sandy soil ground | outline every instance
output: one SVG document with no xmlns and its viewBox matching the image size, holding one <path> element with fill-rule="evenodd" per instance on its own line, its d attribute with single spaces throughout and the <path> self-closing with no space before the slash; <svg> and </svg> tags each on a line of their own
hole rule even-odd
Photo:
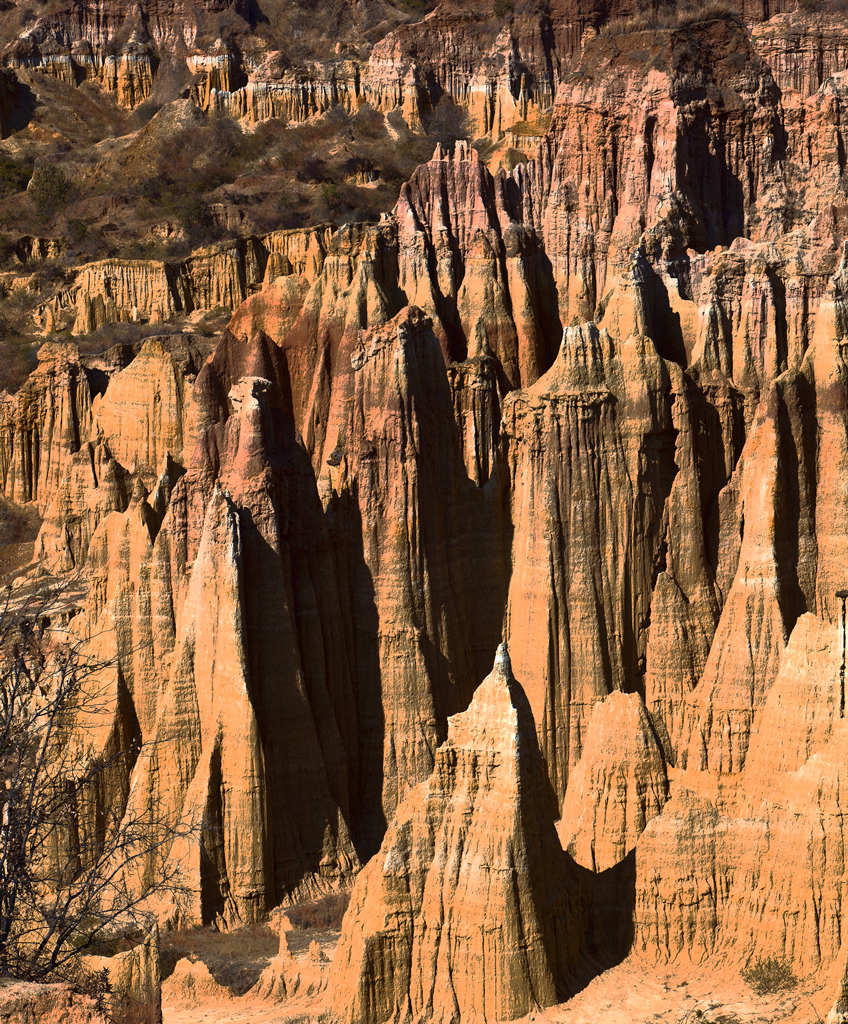
<svg viewBox="0 0 848 1024">
<path fill-rule="evenodd" d="M 618 966 L 601 974 L 568 1003 L 548 1009 L 529 1018 L 537 1024 L 812 1024 L 825 1018 L 836 996 L 836 983 L 815 990 L 799 985 L 791 991 L 758 998 L 735 970 L 718 971 L 705 970 L 693 965 L 675 968 L 652 967 L 629 959 Z"/>
<path fill-rule="evenodd" d="M 639 962 L 628 960 L 596 978 L 582 991 L 567 1003 L 530 1015 L 520 1024 L 694 1024 L 821 1024 L 835 998 L 836 984 L 813 989 L 802 984 L 787 993 L 757 997 L 734 969 L 716 972 L 689 965 L 671 968 L 650 968 Z M 322 1024 L 326 1019 L 326 995 L 276 1004 L 265 1002 L 248 994 L 239 998 L 193 1005 L 166 1004 L 163 1008 L 164 1024 L 294 1024 Z M 327 941 L 326 947 L 329 954 L 333 944 Z"/>
</svg>

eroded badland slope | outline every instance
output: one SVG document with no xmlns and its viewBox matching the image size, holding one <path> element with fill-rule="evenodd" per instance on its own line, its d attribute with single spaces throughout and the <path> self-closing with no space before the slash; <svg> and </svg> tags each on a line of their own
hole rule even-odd
<svg viewBox="0 0 848 1024">
<path fill-rule="evenodd" d="M 848 578 L 848 15 L 836 5 L 754 4 L 645 12 L 626 2 L 453 3 L 189 3 L 53 2 L 0 10 L 0 213 L 5 241 L 0 291 L 6 385 L 0 400 L 3 571 L 31 585 L 64 580 L 63 615 L 110 659 L 113 701 L 103 743 L 129 736 L 142 750 L 97 798 L 129 815 L 170 815 L 197 825 L 163 853 L 187 878 L 188 898 L 160 907 L 166 1019 L 290 1019 L 323 1014 L 353 1024 L 510 1020 L 549 1007 L 552 1021 L 647 1019 L 770 1020 L 848 1019 L 842 980 L 848 958 L 848 723 L 841 686 L 840 590 Z M 330 926 L 307 948 L 274 909 L 352 892 L 337 946 Z M 788 961 L 802 987 L 758 1002 L 738 978 L 741 968 L 772 956 Z M 234 983 L 210 946 L 209 928 L 245 936 L 245 976 Z M 80 807 L 84 830 L 103 808 Z"/>
</svg>

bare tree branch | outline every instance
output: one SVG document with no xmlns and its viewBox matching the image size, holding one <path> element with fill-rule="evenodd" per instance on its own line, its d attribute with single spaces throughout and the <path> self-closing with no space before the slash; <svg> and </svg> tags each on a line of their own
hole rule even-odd
<svg viewBox="0 0 848 1024">
<path fill-rule="evenodd" d="M 119 715 L 117 661 L 96 657 L 91 637 L 81 638 L 61 624 L 65 615 L 61 588 L 46 587 L 15 596 L 10 587 L 0 594 L 0 973 L 34 979 L 73 974 L 83 954 L 120 926 L 145 924 L 152 897 L 168 894 L 177 899 L 184 891 L 178 869 L 167 858 L 175 840 L 189 838 L 197 832 L 195 824 L 157 816 L 149 806 L 139 813 L 128 806 L 131 773 L 144 744 L 140 738 L 128 741 L 117 727 Z"/>
</svg>

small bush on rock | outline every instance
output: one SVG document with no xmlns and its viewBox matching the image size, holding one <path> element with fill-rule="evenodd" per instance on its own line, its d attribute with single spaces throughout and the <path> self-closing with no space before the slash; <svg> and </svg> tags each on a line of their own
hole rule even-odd
<svg viewBox="0 0 848 1024">
<path fill-rule="evenodd" d="M 742 972 L 742 976 L 746 983 L 759 995 L 771 994 L 794 988 L 797 984 L 797 979 L 793 972 L 789 960 L 783 957 L 772 956 L 765 958 L 758 958 L 750 963 Z"/>
</svg>

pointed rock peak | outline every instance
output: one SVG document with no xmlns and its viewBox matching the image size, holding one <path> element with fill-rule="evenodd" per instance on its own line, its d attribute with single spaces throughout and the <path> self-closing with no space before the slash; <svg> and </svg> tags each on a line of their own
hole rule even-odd
<svg viewBox="0 0 848 1024">
<path fill-rule="evenodd" d="M 145 339 L 135 359 L 139 361 L 154 358 L 160 358 L 168 355 L 168 351 L 165 336 L 156 336 Z"/>
<path fill-rule="evenodd" d="M 515 754 L 519 745 L 519 736 L 523 735 L 535 745 L 535 725 L 530 705 L 522 687 L 514 677 L 507 645 L 501 642 L 497 649 L 492 670 L 478 687 L 467 710 L 449 718 L 448 744 L 479 749 L 492 748 Z"/>
<path fill-rule="evenodd" d="M 514 682 L 511 661 L 507 645 L 505 642 L 501 642 L 498 646 L 495 656 L 493 667 L 493 673 L 497 673 L 508 682 Z"/>
<path fill-rule="evenodd" d="M 180 465 L 176 462 L 169 451 L 165 451 L 160 459 L 157 476 L 157 485 L 164 480 L 175 482 L 184 471 Z"/>
<path fill-rule="evenodd" d="M 432 774 L 423 786 L 411 791 L 387 829 L 380 851 L 357 878 L 333 966 L 332 1007 L 346 1024 L 377 1024 L 394 1020 L 493 1022 L 513 1019 L 563 999 L 567 976 L 577 962 L 584 929 L 583 911 L 554 831 L 554 806 L 547 801 L 543 767 L 526 701 L 512 674 L 506 644 L 499 645 L 491 673 L 480 686 L 468 710 L 450 719 L 448 740 L 437 750 Z M 485 956 L 480 956 L 480 936 L 485 936 Z M 525 742 L 525 726 L 531 730 L 533 743 Z"/>
<path fill-rule="evenodd" d="M 131 498 L 131 504 L 136 505 L 140 504 L 146 500 L 148 492 L 142 480 L 140 475 L 136 475 L 133 486 Z"/>
</svg>

